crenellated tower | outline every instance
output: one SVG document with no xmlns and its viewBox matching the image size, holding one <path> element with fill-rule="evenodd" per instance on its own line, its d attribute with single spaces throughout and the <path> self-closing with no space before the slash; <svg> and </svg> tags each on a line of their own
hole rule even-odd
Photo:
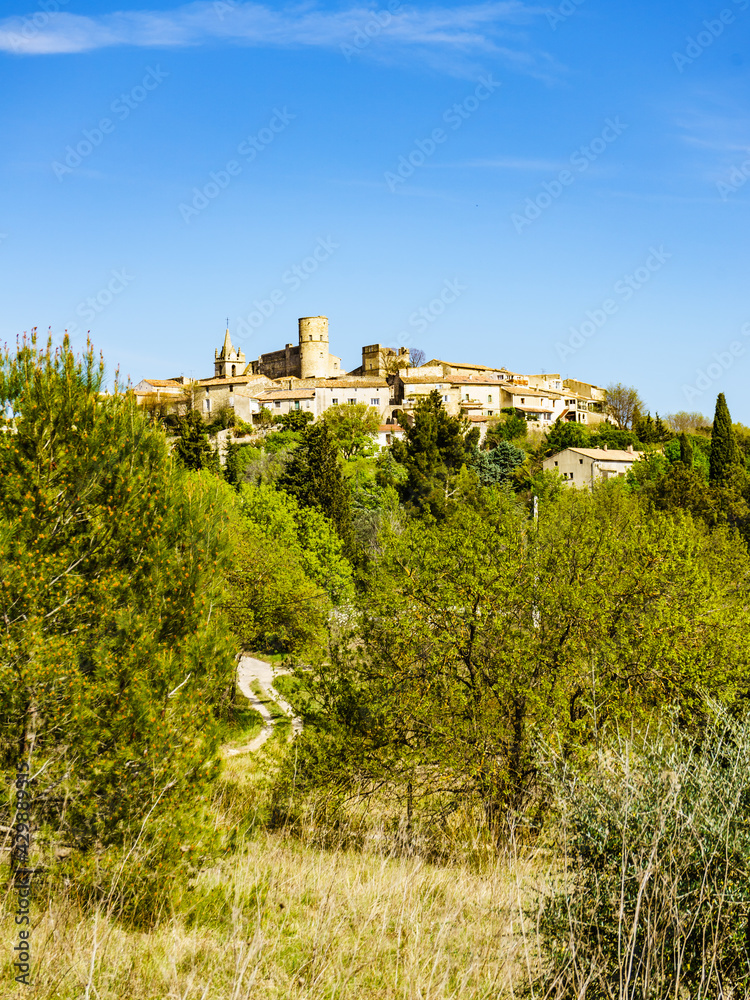
<svg viewBox="0 0 750 1000">
<path fill-rule="evenodd" d="M 321 316 L 299 318 L 299 344 L 300 378 L 325 378 L 329 376 L 329 344 L 328 321 L 327 317 Z"/>
</svg>

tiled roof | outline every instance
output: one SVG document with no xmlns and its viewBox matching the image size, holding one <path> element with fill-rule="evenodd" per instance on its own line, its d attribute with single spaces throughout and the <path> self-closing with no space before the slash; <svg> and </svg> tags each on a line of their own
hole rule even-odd
<svg viewBox="0 0 750 1000">
<path fill-rule="evenodd" d="M 390 388 L 386 380 L 374 377 L 364 377 L 358 378 L 341 378 L 319 379 L 315 379 L 315 386 L 321 388 L 329 388 L 333 390 L 340 388 L 369 388 L 388 389 Z"/>
<path fill-rule="evenodd" d="M 577 454 L 580 454 L 597 461 L 611 461 L 622 462 L 627 461 L 632 462 L 641 456 L 639 452 L 615 449 L 602 449 L 570 448 L 569 450 Z"/>
<path fill-rule="evenodd" d="M 311 399 L 315 398 L 315 389 L 307 389 L 285 390 L 271 389 L 257 393 L 256 397 L 260 400 L 291 399 Z"/>
<path fill-rule="evenodd" d="M 147 384 L 152 387 L 157 388 L 174 388 L 182 390 L 185 386 L 183 384 L 172 379 L 152 379 L 148 378 L 143 380 L 134 389 L 138 389 L 140 385 Z"/>
</svg>

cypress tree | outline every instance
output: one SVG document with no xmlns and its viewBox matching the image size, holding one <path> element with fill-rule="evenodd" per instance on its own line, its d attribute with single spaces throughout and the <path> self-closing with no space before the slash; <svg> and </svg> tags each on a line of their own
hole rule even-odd
<svg viewBox="0 0 750 1000">
<path fill-rule="evenodd" d="M 742 465 L 741 454 L 732 427 L 731 417 L 729 412 L 724 394 L 720 393 L 717 398 L 712 434 L 710 456 L 709 483 L 716 484 L 725 481 L 730 477 L 733 470 Z"/>
<path fill-rule="evenodd" d="M 693 467 L 693 448 L 691 443 L 685 432 L 682 432 L 679 437 L 680 451 L 680 460 L 686 467 L 691 468 Z"/>
</svg>

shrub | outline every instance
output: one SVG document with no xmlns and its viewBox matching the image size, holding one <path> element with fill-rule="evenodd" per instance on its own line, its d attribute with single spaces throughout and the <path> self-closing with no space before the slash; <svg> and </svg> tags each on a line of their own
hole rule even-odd
<svg viewBox="0 0 750 1000">
<path fill-rule="evenodd" d="M 548 962 L 544 995 L 560 998 L 649 998 L 746 996 L 750 980 L 749 934 L 750 896 L 750 831 L 746 820 L 750 794 L 750 722 L 733 720 L 724 710 L 715 710 L 699 743 L 664 733 L 600 756 L 595 774 L 584 777 L 568 773 L 561 783 L 562 838 L 567 865 L 559 888 L 544 905 L 541 926 L 542 942 Z"/>
</svg>

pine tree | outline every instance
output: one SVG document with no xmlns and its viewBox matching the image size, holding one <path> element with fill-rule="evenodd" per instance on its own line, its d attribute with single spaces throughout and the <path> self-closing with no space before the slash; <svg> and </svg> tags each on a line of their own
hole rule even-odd
<svg viewBox="0 0 750 1000">
<path fill-rule="evenodd" d="M 296 498 L 302 505 L 321 510 L 332 522 L 347 551 L 347 555 L 352 555 L 353 542 L 351 497 L 348 485 L 343 475 L 338 459 L 338 449 L 329 427 L 324 421 L 319 421 L 304 432 L 302 443 L 295 451 L 278 483 L 279 487 Z"/>
<path fill-rule="evenodd" d="M 413 423 L 410 427 L 403 419 L 405 440 L 394 442 L 392 449 L 394 457 L 406 467 L 409 477 L 397 487 L 403 500 L 436 517 L 443 516 L 451 480 L 459 473 L 463 465 L 471 464 L 478 437 L 477 431 L 468 431 L 464 421 L 458 417 L 451 417 L 445 409 L 439 391 L 433 390 L 429 395 L 419 400 L 415 406 Z"/>
<path fill-rule="evenodd" d="M 723 482 L 730 478 L 733 470 L 742 466 L 742 457 L 733 431 L 731 418 L 724 394 L 720 393 L 717 398 L 712 434 L 710 457 L 709 482 L 713 485 Z"/>
<path fill-rule="evenodd" d="M 192 410 L 179 420 L 179 438 L 175 450 L 177 455 L 185 467 L 192 470 L 209 469 L 215 472 L 219 471 L 218 456 L 210 444 L 205 424 L 198 410 Z"/>
</svg>

